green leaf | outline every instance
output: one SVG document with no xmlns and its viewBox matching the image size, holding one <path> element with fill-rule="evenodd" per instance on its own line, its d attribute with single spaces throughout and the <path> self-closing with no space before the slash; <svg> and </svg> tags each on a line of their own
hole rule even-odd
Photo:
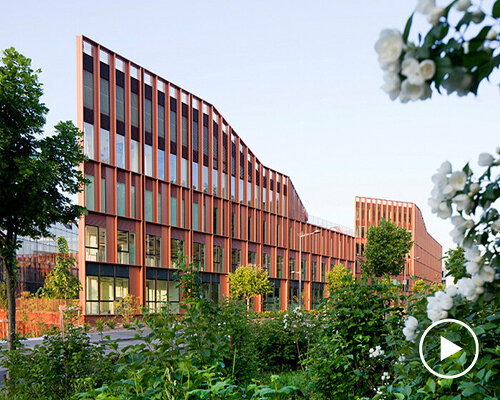
<svg viewBox="0 0 500 400">
<path fill-rule="evenodd" d="M 500 0 L 497 0 L 494 4 L 492 10 L 492 14 L 493 18 L 500 18 Z"/>
<path fill-rule="evenodd" d="M 405 26 L 402 38 L 404 43 L 408 43 L 407 42 L 411 27 L 414 14 L 413 12 L 410 17 L 408 19 Z"/>
<path fill-rule="evenodd" d="M 473 16 L 473 14 L 469 12 L 466 12 L 459 22 L 457 23 L 456 30 L 460 30 L 460 29 L 463 25 L 468 26 L 472 20 Z"/>
<path fill-rule="evenodd" d="M 484 26 L 478 34 L 474 38 L 470 39 L 469 44 L 469 52 L 472 53 L 479 49 L 483 44 L 485 40 L 487 35 L 489 32 L 491 28 L 491 26 Z"/>
</svg>

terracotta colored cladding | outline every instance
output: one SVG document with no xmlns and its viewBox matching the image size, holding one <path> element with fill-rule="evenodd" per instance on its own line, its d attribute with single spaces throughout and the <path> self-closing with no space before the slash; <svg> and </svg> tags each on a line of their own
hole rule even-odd
<svg viewBox="0 0 500 400">
<path fill-rule="evenodd" d="M 77 71 L 78 125 L 85 133 L 85 147 L 90 159 L 80 167 L 92 182 L 79 197 L 79 204 L 87 204 L 89 211 L 79 224 L 79 260 L 81 281 L 84 288 L 81 303 L 87 314 L 108 314 L 113 302 L 128 292 L 136 296 L 141 304 L 152 306 L 167 298 L 175 310 L 178 299 L 174 288 L 176 251 L 181 242 L 186 258 L 200 262 L 201 278 L 206 295 L 216 299 L 228 294 L 227 273 L 241 264 L 256 264 L 267 268 L 275 290 L 272 295 L 254 302 L 255 309 L 285 308 L 294 302 L 298 289 L 297 263 L 300 233 L 319 232 L 302 240 L 302 257 L 306 266 L 303 282 L 304 305 L 312 308 L 325 291 L 324 275 L 335 264 L 342 263 L 349 268 L 354 269 L 354 236 L 340 230 L 323 228 L 307 222 L 308 215 L 289 177 L 264 166 L 244 143 L 214 106 L 81 35 L 77 40 Z"/>
<path fill-rule="evenodd" d="M 402 279 L 409 279 L 408 275 L 415 276 L 415 280 L 422 279 L 426 281 L 441 282 L 442 270 L 442 247 L 427 231 L 420 210 L 414 203 L 363 197 L 355 197 L 355 238 L 356 254 L 358 258 L 356 274 L 360 276 L 359 257 L 363 252 L 366 242 L 366 230 L 371 225 L 378 225 L 382 217 L 411 232 L 413 244 L 406 267 L 406 271 L 398 277 Z"/>
</svg>

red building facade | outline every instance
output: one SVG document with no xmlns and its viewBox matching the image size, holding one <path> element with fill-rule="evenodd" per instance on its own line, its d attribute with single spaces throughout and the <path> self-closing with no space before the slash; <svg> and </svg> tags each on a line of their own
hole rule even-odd
<svg viewBox="0 0 500 400">
<path fill-rule="evenodd" d="M 378 224 L 381 219 L 386 219 L 403 228 L 411 233 L 413 244 L 405 269 L 399 278 L 406 281 L 411 287 L 410 276 L 415 276 L 415 280 L 422 279 L 429 282 L 441 282 L 442 270 L 442 246 L 427 232 L 421 212 L 414 203 L 363 197 L 355 197 L 355 244 L 357 261 L 356 273 L 359 277 L 361 271 L 359 265 L 359 259 L 362 255 L 367 242 L 366 235 L 369 226 Z"/>
<path fill-rule="evenodd" d="M 327 271 L 339 262 L 353 270 L 355 257 L 353 236 L 338 229 L 327 229 L 308 223 L 308 215 L 288 176 L 264 166 L 245 144 L 214 106 L 81 35 L 77 40 L 77 72 L 78 126 L 84 133 L 84 145 L 88 160 L 81 167 L 90 182 L 78 201 L 90 211 L 79 223 L 79 254 L 80 276 L 83 287 L 81 302 L 86 315 L 114 314 L 115 302 L 130 292 L 145 306 L 155 310 L 166 302 L 173 312 L 179 310 L 180 293 L 177 284 L 176 264 L 178 251 L 198 264 L 205 295 L 216 300 L 228 294 L 227 274 L 241 265 L 250 264 L 260 265 L 268 271 L 274 290 L 270 295 L 254 303 L 255 310 L 286 308 L 296 303 L 299 295 L 298 278 L 299 234 L 320 231 L 302 239 L 302 291 L 306 308 L 313 308 L 323 296 Z"/>
</svg>

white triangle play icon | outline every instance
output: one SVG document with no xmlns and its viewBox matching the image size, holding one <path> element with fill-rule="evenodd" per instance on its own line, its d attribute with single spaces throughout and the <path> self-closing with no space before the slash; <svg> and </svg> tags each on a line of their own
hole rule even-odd
<svg viewBox="0 0 500 400">
<path fill-rule="evenodd" d="M 441 361 L 458 352 L 463 349 L 459 346 L 447 339 L 442 336 L 440 336 L 441 340 L 440 347 L 440 355 Z"/>
</svg>

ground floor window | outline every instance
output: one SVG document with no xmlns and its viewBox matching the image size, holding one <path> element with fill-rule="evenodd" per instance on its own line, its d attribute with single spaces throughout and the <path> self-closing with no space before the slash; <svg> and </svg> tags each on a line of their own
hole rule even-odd
<svg viewBox="0 0 500 400">
<path fill-rule="evenodd" d="M 289 281 L 288 303 L 288 309 L 293 309 L 299 306 L 299 286 L 298 281 Z M 302 298 L 303 300 L 304 294 L 304 282 L 302 282 L 302 288 L 301 292 Z"/>
<path fill-rule="evenodd" d="M 272 291 L 268 294 L 263 297 L 263 311 L 267 311 L 280 310 L 281 306 L 281 281 L 279 280 L 269 279 L 272 286 Z"/>
<path fill-rule="evenodd" d="M 311 290 L 311 308 L 314 309 L 319 307 L 324 298 L 324 285 L 320 284 L 321 285 L 317 285 L 313 284 L 313 286 Z"/>
<path fill-rule="evenodd" d="M 149 312 L 159 312 L 166 308 L 169 313 L 179 313 L 180 294 L 180 290 L 177 272 L 165 269 L 147 268 L 146 273 L 146 305 Z"/>
<path fill-rule="evenodd" d="M 241 250 L 237 249 L 232 249 L 231 252 L 231 267 L 232 265 L 231 272 L 233 272 L 233 274 L 236 270 L 241 264 Z"/>
<path fill-rule="evenodd" d="M 201 276 L 201 284 L 202 296 L 207 299 L 211 299 L 215 304 L 218 304 L 220 296 L 220 277 L 218 274 L 202 273 Z"/>
<path fill-rule="evenodd" d="M 129 287 L 128 268 L 124 267 L 96 264 L 87 264 L 86 288 L 86 313 L 91 315 L 108 314 L 115 314 L 116 303 L 124 298 L 129 292 Z"/>
<path fill-rule="evenodd" d="M 214 245 L 213 248 L 213 256 L 214 272 L 224 272 L 224 248 L 219 246 Z"/>
</svg>

